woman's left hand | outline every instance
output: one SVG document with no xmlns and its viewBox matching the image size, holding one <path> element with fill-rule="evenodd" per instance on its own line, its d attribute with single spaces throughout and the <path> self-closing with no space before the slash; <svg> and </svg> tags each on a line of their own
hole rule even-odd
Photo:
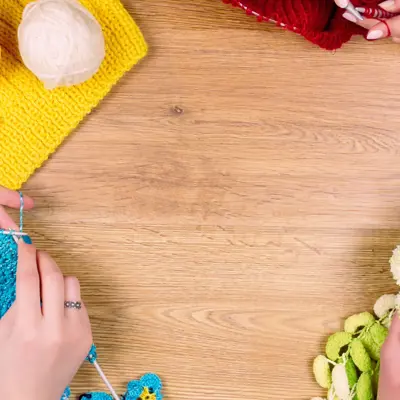
<svg viewBox="0 0 400 400">
<path fill-rule="evenodd" d="M 367 39 L 370 40 L 376 40 L 386 38 L 391 36 L 393 41 L 400 44 L 400 15 L 388 19 L 383 22 L 377 19 L 370 18 L 366 18 L 362 21 L 357 20 L 353 15 L 346 11 L 343 15 L 344 18 L 354 23 L 367 29 L 368 30 Z M 392 13 L 400 13 L 400 0 L 389 0 L 382 2 L 379 6 L 383 9 Z M 336 3 L 343 2 L 340 0 L 335 0 Z"/>
<path fill-rule="evenodd" d="M 12 219 L 7 213 L 4 207 L 7 207 L 16 209 L 20 209 L 20 197 L 19 193 L 10 190 L 2 187 L 0 187 L 0 229 L 10 229 L 17 230 L 18 228 L 14 221 Z M 29 209 L 33 208 L 34 204 L 32 199 L 28 196 L 24 196 L 24 209 Z"/>
</svg>

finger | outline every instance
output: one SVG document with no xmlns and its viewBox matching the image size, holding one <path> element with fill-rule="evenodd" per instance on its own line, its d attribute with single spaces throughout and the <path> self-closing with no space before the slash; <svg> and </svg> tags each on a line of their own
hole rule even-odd
<svg viewBox="0 0 400 400">
<path fill-rule="evenodd" d="M 41 317 L 40 300 L 40 284 L 39 275 L 36 258 L 36 248 L 32 245 L 27 244 L 20 240 L 18 241 L 18 263 L 16 281 L 16 303 L 19 316 L 20 314 L 28 326 Z"/>
<path fill-rule="evenodd" d="M 65 277 L 64 282 L 64 292 L 65 302 L 75 302 L 82 303 L 81 296 L 80 284 L 77 278 L 69 276 L 70 277 Z M 79 315 L 81 310 L 73 308 L 65 308 L 65 315 L 68 317 L 75 317 Z"/>
<path fill-rule="evenodd" d="M 0 187 L 0 205 L 6 206 L 12 208 L 18 209 L 20 206 L 20 194 L 17 192 L 7 189 L 3 187 Z M 24 207 L 25 209 L 29 209 L 33 208 L 34 204 L 33 200 L 29 197 L 24 195 L 23 197 L 24 201 Z"/>
<path fill-rule="evenodd" d="M 367 40 L 375 40 L 388 37 L 389 36 L 400 38 L 400 16 L 396 16 L 383 22 L 381 22 L 370 29 L 367 35 Z"/>
<path fill-rule="evenodd" d="M 380 7 L 387 11 L 395 13 L 400 12 L 400 0 L 388 0 L 379 4 Z"/>
<path fill-rule="evenodd" d="M 400 318 L 398 312 L 397 312 L 393 315 L 392 320 L 390 326 L 389 332 L 386 340 L 386 344 L 390 345 L 392 347 L 393 345 L 400 346 Z"/>
<path fill-rule="evenodd" d="M 380 23 L 380 21 L 372 18 L 365 18 L 361 21 L 357 20 L 355 16 L 349 12 L 348 13 L 347 11 L 343 13 L 343 18 L 364 28 L 368 30 L 372 28 L 376 25 Z"/>
<path fill-rule="evenodd" d="M 348 6 L 349 2 L 349 0 L 335 0 L 336 5 L 341 8 L 346 8 Z"/>
<path fill-rule="evenodd" d="M 0 208 L 0 229 L 7 229 L 18 230 L 18 228 L 14 221 L 12 219 L 4 209 L 1 205 Z"/>
<path fill-rule="evenodd" d="M 51 256 L 44 252 L 38 252 L 37 256 L 37 260 L 41 286 L 42 312 L 44 317 L 55 323 L 61 323 L 64 318 L 64 278 L 60 269 Z"/>
</svg>

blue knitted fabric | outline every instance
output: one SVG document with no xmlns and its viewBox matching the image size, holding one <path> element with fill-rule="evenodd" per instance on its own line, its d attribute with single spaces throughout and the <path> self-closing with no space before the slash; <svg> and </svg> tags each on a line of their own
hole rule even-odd
<svg viewBox="0 0 400 400">
<path fill-rule="evenodd" d="M 18 248 L 12 236 L 0 234 L 0 318 L 3 317 L 15 301 L 16 289 L 16 274 L 18 254 Z"/>
</svg>

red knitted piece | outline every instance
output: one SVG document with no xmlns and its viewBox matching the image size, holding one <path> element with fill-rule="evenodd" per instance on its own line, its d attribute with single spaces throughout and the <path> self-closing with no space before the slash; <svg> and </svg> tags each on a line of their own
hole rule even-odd
<svg viewBox="0 0 400 400">
<path fill-rule="evenodd" d="M 336 6 L 333 0 L 222 0 L 226 3 L 229 3 L 246 11 L 247 14 L 256 16 L 259 21 L 275 20 L 278 25 L 302 35 L 308 40 L 324 49 L 330 50 L 334 50 L 339 48 L 351 38 L 354 34 L 365 34 L 366 30 L 346 20 L 342 17 L 343 11 Z M 355 6 L 375 7 L 383 0 L 353 0 Z"/>
</svg>

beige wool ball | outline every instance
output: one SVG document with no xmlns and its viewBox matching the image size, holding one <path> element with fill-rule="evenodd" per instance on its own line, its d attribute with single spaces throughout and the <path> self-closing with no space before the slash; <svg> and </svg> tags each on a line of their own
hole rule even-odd
<svg viewBox="0 0 400 400">
<path fill-rule="evenodd" d="M 22 21 L 18 30 L 19 49 L 23 61 L 27 68 L 33 72 L 44 84 L 47 89 L 52 89 L 62 86 L 70 86 L 79 84 L 91 78 L 98 70 L 105 56 L 105 45 L 104 36 L 100 25 L 91 13 L 76 0 L 38 0 L 27 5 L 23 12 Z"/>
</svg>

